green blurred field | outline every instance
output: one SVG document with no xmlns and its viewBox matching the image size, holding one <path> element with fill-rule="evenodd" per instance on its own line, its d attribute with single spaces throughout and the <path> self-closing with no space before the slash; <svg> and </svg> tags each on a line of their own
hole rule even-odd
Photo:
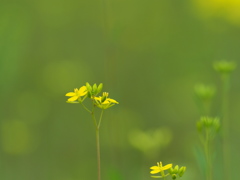
<svg viewBox="0 0 240 180">
<path fill-rule="evenodd" d="M 194 100 L 194 87 L 196 83 L 215 84 L 218 90 L 213 103 L 212 116 L 220 115 L 221 99 L 220 78 L 211 66 L 214 61 L 224 59 L 235 61 L 239 66 L 240 28 L 240 2 L 231 0 L 224 4 L 225 1 L 203 0 L 150 0 L 146 1 L 126 0 L 71 0 L 67 1 L 47 0 L 33 1 L 1 0 L 0 5 L 0 94 L 1 98 L 0 109 L 0 180 L 92 180 L 97 179 L 94 129 L 91 118 L 78 104 L 67 104 L 65 94 L 87 83 L 104 83 L 103 90 L 110 92 L 110 96 L 121 103 L 106 111 L 101 127 L 102 180 L 150 180 L 149 167 L 155 165 L 157 161 L 188 166 L 183 180 L 200 180 L 204 179 L 194 154 L 194 148 L 199 145 L 195 124 L 201 115 Z M 237 165 L 240 160 L 239 129 L 240 87 L 239 80 L 240 72 L 238 68 L 232 75 L 230 101 L 232 164 L 233 179 L 238 179 Z M 221 180 L 221 150 L 216 150 L 215 177 Z M 220 147 L 222 137 L 218 137 L 216 145 Z"/>
</svg>

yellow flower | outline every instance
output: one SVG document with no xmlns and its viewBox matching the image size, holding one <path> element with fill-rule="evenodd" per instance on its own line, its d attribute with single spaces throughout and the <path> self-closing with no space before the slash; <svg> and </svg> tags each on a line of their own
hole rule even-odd
<svg viewBox="0 0 240 180">
<path fill-rule="evenodd" d="M 105 92 L 103 92 L 103 95 L 98 97 L 94 97 L 95 101 L 97 106 L 102 109 L 106 109 L 116 104 L 120 104 L 115 100 L 110 98 L 108 98 L 109 93 Z"/>
<path fill-rule="evenodd" d="M 74 90 L 74 92 L 70 92 L 65 95 L 70 97 L 72 98 L 70 98 L 66 101 L 71 102 L 78 100 L 81 96 L 82 96 L 86 95 L 88 91 L 87 90 L 86 86 L 81 86 L 83 87 L 79 88 L 79 91 L 76 87 Z"/>
<path fill-rule="evenodd" d="M 158 163 L 157 161 L 157 166 L 153 166 L 149 168 L 153 170 L 149 173 L 154 174 L 155 174 L 163 171 L 171 168 L 172 166 L 172 164 L 168 164 L 164 166 L 162 166 L 162 162 L 160 162 Z"/>
</svg>

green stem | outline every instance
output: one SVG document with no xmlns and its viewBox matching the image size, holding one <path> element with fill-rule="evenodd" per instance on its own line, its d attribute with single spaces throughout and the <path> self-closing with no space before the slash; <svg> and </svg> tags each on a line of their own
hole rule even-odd
<svg viewBox="0 0 240 180">
<path fill-rule="evenodd" d="M 99 133 L 99 129 L 97 126 L 96 131 L 96 141 L 97 155 L 97 162 L 98 166 L 97 164 L 98 168 L 98 180 L 102 179 L 101 178 L 101 170 L 100 155 L 100 146 Z"/>
<path fill-rule="evenodd" d="M 93 111 L 91 114 L 95 127 L 97 127 L 97 122 Z"/>
<path fill-rule="evenodd" d="M 103 114 L 103 111 L 105 110 L 102 109 L 100 116 L 99 122 L 97 127 L 99 130 L 101 122 Z"/>
<path fill-rule="evenodd" d="M 212 180 L 212 166 L 210 154 L 210 141 L 209 134 L 209 130 L 206 130 L 206 138 L 204 146 L 205 153 L 206 159 L 206 164 L 207 162 L 206 169 L 206 179 L 208 180 Z"/>
<path fill-rule="evenodd" d="M 162 171 L 160 172 L 162 177 L 163 177 L 164 180 L 166 180 L 164 171 Z"/>
<path fill-rule="evenodd" d="M 94 122 L 95 127 L 97 128 L 98 127 L 96 119 L 94 112 L 95 110 L 95 106 L 93 101 L 92 100 L 93 105 L 92 103 L 93 107 L 92 105 L 92 111 L 90 111 L 91 113 L 92 118 Z"/>
<path fill-rule="evenodd" d="M 94 101 L 93 103 L 93 107 L 91 112 L 90 110 L 92 117 L 92 118 L 94 122 L 96 129 L 96 142 L 97 158 L 97 168 L 98 176 L 98 180 L 101 180 L 101 168 L 100 153 L 100 144 L 99 131 L 102 118 L 103 114 L 103 109 L 100 115 L 100 118 L 98 124 L 94 113 L 95 108 Z"/>
<path fill-rule="evenodd" d="M 81 102 L 80 102 L 84 109 L 90 113 L 93 113 Z"/>
<path fill-rule="evenodd" d="M 222 92 L 222 113 L 223 139 L 223 153 L 224 167 L 225 179 L 231 179 L 230 174 L 230 151 L 229 134 L 229 119 L 228 104 L 229 86 L 229 75 L 224 75 L 226 76 L 222 76 L 223 89 Z"/>
</svg>

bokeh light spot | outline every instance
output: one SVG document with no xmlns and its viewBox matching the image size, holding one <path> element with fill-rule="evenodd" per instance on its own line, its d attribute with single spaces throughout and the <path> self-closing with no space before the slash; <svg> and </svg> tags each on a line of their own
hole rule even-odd
<svg viewBox="0 0 240 180">
<path fill-rule="evenodd" d="M 28 126 L 25 122 L 18 120 L 9 120 L 11 121 L 6 121 L 2 122 L 1 127 L 1 141 L 3 150 L 7 153 L 15 155 L 19 155 L 23 154 L 28 153 L 32 150 L 32 135 Z"/>
<path fill-rule="evenodd" d="M 60 61 L 56 62 L 52 62 L 48 64 L 47 65 L 43 73 L 44 82 L 49 90 L 53 93 L 58 95 L 62 95 L 63 92 L 68 92 L 70 87 L 74 88 L 78 88 L 91 78 L 90 70 L 86 64 L 82 62 L 64 61 Z"/>
</svg>

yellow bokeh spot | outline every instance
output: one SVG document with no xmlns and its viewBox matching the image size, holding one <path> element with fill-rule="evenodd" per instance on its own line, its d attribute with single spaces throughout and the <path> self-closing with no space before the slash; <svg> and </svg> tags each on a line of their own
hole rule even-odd
<svg viewBox="0 0 240 180">
<path fill-rule="evenodd" d="M 79 86 L 79 82 L 85 82 L 86 77 L 91 80 L 92 75 L 88 65 L 83 62 L 85 61 L 64 60 L 60 60 L 55 62 L 51 62 L 47 64 L 43 71 L 42 80 L 45 87 L 48 92 L 48 95 L 57 96 L 62 96 L 63 92 L 67 92 L 69 91 L 69 87 L 77 87 Z"/>
<path fill-rule="evenodd" d="M 226 19 L 228 21 L 234 24 L 240 25 L 240 1 L 238 0 L 193 0 L 201 15 L 207 18 L 214 18 L 214 17 Z"/>
<path fill-rule="evenodd" d="M 18 155 L 28 153 L 32 150 L 32 135 L 28 126 L 25 122 L 18 120 L 8 120 L 10 121 L 6 121 L 2 122 L 1 127 L 1 140 L 3 151 L 9 154 L 16 155 Z"/>
</svg>

